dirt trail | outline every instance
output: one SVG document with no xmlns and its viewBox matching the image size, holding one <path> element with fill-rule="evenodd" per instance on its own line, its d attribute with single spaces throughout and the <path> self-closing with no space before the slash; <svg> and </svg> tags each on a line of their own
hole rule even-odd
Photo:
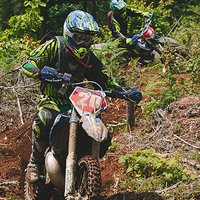
<svg viewBox="0 0 200 200">
<path fill-rule="evenodd" d="M 0 118 L 1 125 L 0 132 L 0 155 L 1 159 L 0 166 L 0 199 L 2 200 L 9 196 L 16 199 L 23 199 L 24 170 L 28 162 L 31 151 L 31 130 L 33 119 L 28 119 L 22 126 L 15 126 L 20 123 L 18 118 L 15 116 L 7 116 L 2 114 Z M 152 139 L 149 144 L 160 151 L 160 153 L 171 153 L 175 150 L 172 144 L 161 143 L 163 137 L 167 138 L 170 137 L 172 142 L 172 135 L 176 134 L 177 138 L 174 138 L 179 146 L 181 145 L 188 146 L 187 144 L 180 140 L 179 132 L 173 129 L 177 126 L 184 134 L 183 140 L 189 138 L 192 140 L 196 140 L 200 141 L 200 128 L 199 124 L 200 112 L 200 98 L 192 96 L 184 98 L 172 103 L 166 111 L 160 110 L 157 114 L 160 116 L 155 118 L 151 123 L 151 129 L 148 130 L 149 134 Z M 129 191 L 119 191 L 119 184 L 121 179 L 122 181 L 124 173 L 120 166 L 116 160 L 116 156 L 124 155 L 131 152 L 132 149 L 143 149 L 144 140 L 140 140 L 137 133 L 145 130 L 145 126 L 147 126 L 141 122 L 134 129 L 132 133 L 132 143 L 130 143 L 130 138 L 126 136 L 119 130 L 115 132 L 113 136 L 114 140 L 117 145 L 122 145 L 122 148 L 112 152 L 108 152 L 101 161 L 102 185 L 102 191 L 101 193 L 102 199 L 114 200 L 127 199 L 133 198 L 138 199 L 162 199 L 160 196 L 153 192 L 136 194 Z M 102 114 L 102 121 L 106 124 L 113 124 L 114 122 L 122 122 L 122 119 L 126 119 L 126 102 L 122 100 L 116 99 L 111 101 L 109 108 Z M 139 115 L 142 109 L 138 107 L 136 115 Z M 159 123 L 162 123 L 162 127 L 156 132 Z M 10 122 L 12 117 L 12 124 Z M 137 138 L 137 142 L 134 140 Z"/>
</svg>

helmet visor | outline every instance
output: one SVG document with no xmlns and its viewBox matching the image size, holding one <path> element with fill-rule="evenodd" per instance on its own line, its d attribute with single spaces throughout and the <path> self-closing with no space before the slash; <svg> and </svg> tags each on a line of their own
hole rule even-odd
<svg viewBox="0 0 200 200">
<path fill-rule="evenodd" d="M 73 33 L 73 34 L 72 38 L 77 45 L 81 45 L 82 44 L 86 46 L 90 45 L 94 38 L 94 35 L 89 35 L 77 33 Z"/>
</svg>

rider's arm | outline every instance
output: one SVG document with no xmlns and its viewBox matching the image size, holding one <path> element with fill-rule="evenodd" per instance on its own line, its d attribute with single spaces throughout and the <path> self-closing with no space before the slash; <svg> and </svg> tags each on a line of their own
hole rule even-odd
<svg viewBox="0 0 200 200">
<path fill-rule="evenodd" d="M 112 36 L 115 38 L 121 38 L 123 43 L 124 42 L 125 42 L 126 39 L 125 34 L 124 36 L 121 32 L 121 27 L 118 21 L 115 19 L 113 14 L 111 14 L 110 24 L 110 28 L 112 32 Z"/>
<path fill-rule="evenodd" d="M 54 38 L 54 40 L 51 40 L 46 43 L 43 44 L 31 52 L 29 57 L 24 64 L 23 63 L 22 69 L 25 75 L 26 75 L 29 77 L 36 79 L 38 79 L 38 74 L 43 67 L 46 66 L 50 66 L 54 68 L 56 67 L 57 61 L 57 42 Z"/>
<path fill-rule="evenodd" d="M 137 11 L 133 9 L 126 9 L 127 15 L 127 16 L 136 17 L 149 17 L 150 14 L 147 12 Z"/>
<path fill-rule="evenodd" d="M 142 15 L 143 17 L 142 12 L 134 10 L 135 9 L 127 9 L 129 8 L 126 9 L 127 15 L 127 16 L 136 17 L 142 17 Z"/>
</svg>

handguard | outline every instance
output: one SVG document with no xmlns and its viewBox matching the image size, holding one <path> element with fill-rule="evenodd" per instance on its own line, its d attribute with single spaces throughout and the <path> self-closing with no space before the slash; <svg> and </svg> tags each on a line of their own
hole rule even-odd
<svg viewBox="0 0 200 200">
<path fill-rule="evenodd" d="M 139 103 L 142 99 L 142 94 L 140 90 L 134 89 L 129 89 L 129 90 L 125 92 L 119 91 L 116 92 L 116 97 L 118 98 L 127 100 L 135 103 Z"/>
<path fill-rule="evenodd" d="M 38 77 L 39 79 L 44 80 L 48 82 L 58 82 L 69 83 L 71 79 L 71 75 L 69 74 L 62 74 L 58 73 L 58 71 L 56 69 L 46 66 L 39 72 Z"/>
</svg>

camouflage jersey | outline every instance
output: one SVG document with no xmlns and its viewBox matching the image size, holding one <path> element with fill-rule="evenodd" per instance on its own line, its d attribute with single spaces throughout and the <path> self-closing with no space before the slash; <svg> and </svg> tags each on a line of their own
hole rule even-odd
<svg viewBox="0 0 200 200">
<path fill-rule="evenodd" d="M 123 17 L 112 11 L 109 11 L 109 14 L 110 16 L 108 20 L 109 20 L 109 26 L 112 33 L 113 38 L 121 38 L 123 43 L 126 43 L 125 42 L 127 35 L 128 24 L 128 20 L 127 16 L 135 17 L 139 17 L 143 15 L 140 11 L 136 12 L 137 11 L 126 8 L 125 11 L 125 17 Z"/>
<path fill-rule="evenodd" d="M 122 88 L 110 78 L 106 72 L 104 65 L 100 61 L 93 53 L 92 51 L 88 50 L 88 54 L 80 61 L 72 52 L 69 47 L 67 47 L 64 39 L 61 35 L 43 44 L 31 52 L 29 57 L 23 65 L 22 68 L 23 72 L 29 77 L 37 79 L 37 75 L 44 66 L 48 66 L 56 69 L 60 73 L 68 73 L 72 75 L 73 79 L 80 80 L 78 81 L 83 81 L 85 78 L 90 81 L 94 81 L 101 85 L 104 90 L 121 90 Z M 57 104 L 61 111 L 65 111 L 69 110 L 71 106 L 69 99 L 69 97 L 72 91 L 69 90 L 63 95 L 59 93 L 59 87 L 51 86 L 53 85 L 45 82 L 41 82 L 41 90 L 42 94 L 49 98 Z"/>
</svg>

